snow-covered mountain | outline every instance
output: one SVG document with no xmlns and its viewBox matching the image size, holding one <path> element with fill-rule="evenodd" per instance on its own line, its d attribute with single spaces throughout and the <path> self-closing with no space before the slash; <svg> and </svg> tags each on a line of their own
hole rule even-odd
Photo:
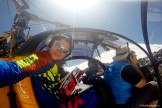
<svg viewBox="0 0 162 108">
<path fill-rule="evenodd" d="M 101 58 L 97 57 L 95 58 L 101 61 L 106 64 L 111 62 L 114 60 L 112 59 L 115 55 L 115 50 L 111 49 L 112 50 L 102 52 L 101 54 Z M 88 67 L 87 62 L 88 61 L 83 61 L 82 63 L 78 64 L 77 65 L 77 61 L 72 61 L 74 62 L 67 63 L 67 66 L 70 64 L 70 67 L 67 67 L 68 71 L 69 70 L 73 70 L 76 66 L 80 68 L 80 69 L 84 69 Z M 137 58 L 137 59 L 141 59 L 140 60 L 148 56 L 139 48 L 135 45 L 131 44 L 129 44 L 130 49 L 136 52 Z M 157 52 L 161 49 L 162 49 L 162 44 L 152 44 L 150 45 L 152 52 L 156 53 Z M 146 49 L 145 45 L 140 43 L 139 45 L 145 49 Z"/>
<path fill-rule="evenodd" d="M 111 51 L 103 52 L 101 55 L 101 60 L 103 63 L 107 63 L 108 62 L 109 63 L 113 61 L 112 58 L 114 55 L 115 57 L 115 50 L 109 50 Z M 134 51 L 136 52 L 137 58 L 138 59 L 147 57 L 147 56 L 140 48 L 133 44 L 129 44 L 129 48 Z M 161 48 L 162 50 L 162 44 L 151 44 L 150 47 L 151 47 L 151 51 L 155 53 L 156 52 L 160 50 Z M 145 44 L 143 44 L 139 43 L 139 45 L 147 51 L 146 48 Z"/>
<path fill-rule="evenodd" d="M 146 57 L 146 54 L 136 46 L 132 44 L 129 45 L 130 49 L 131 49 L 136 52 L 137 58 L 140 59 L 138 58 L 142 58 Z M 158 52 L 161 48 L 162 50 L 162 44 L 151 44 L 150 47 L 152 52 Z M 145 44 L 138 44 L 145 49 L 147 52 Z"/>
</svg>

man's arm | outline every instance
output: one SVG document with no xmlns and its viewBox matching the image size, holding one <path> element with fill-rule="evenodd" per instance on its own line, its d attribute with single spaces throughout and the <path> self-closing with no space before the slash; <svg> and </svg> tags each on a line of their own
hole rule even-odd
<svg viewBox="0 0 162 108">
<path fill-rule="evenodd" d="M 142 72 L 140 70 L 138 66 L 138 61 L 136 57 L 136 55 L 135 57 L 132 53 L 129 59 L 130 62 L 133 66 L 136 72 L 141 76 L 141 80 L 136 84 L 134 86 L 138 88 L 140 88 L 144 87 L 146 83 L 146 79 Z"/>
<path fill-rule="evenodd" d="M 30 74 L 26 72 L 27 73 L 21 73 L 20 70 L 19 66 L 14 62 L 12 62 L 0 61 L 0 88 L 6 86 L 11 85 L 18 82 L 26 77 L 28 77 Z"/>
<path fill-rule="evenodd" d="M 138 88 L 141 88 L 145 86 L 146 82 L 145 78 L 142 77 L 132 65 L 128 65 L 124 67 L 121 73 L 121 75 L 122 79 L 130 83 L 134 86 Z"/>
<path fill-rule="evenodd" d="M 134 86 L 138 88 L 143 88 L 146 84 L 146 79 L 142 72 L 140 70 L 136 65 L 135 68 L 138 74 L 142 77 L 140 81 Z"/>
</svg>

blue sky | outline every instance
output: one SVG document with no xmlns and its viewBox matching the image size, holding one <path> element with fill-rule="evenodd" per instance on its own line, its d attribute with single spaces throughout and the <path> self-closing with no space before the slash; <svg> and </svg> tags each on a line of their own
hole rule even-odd
<svg viewBox="0 0 162 108">
<path fill-rule="evenodd" d="M 86 7 L 86 9 L 79 9 L 75 11 L 71 9 L 68 3 L 64 4 L 57 1 L 62 1 L 60 0 L 28 0 L 29 2 L 30 7 L 27 11 L 37 15 L 38 16 L 45 19 L 58 21 L 66 24 L 73 25 L 76 27 L 83 27 L 96 28 L 110 31 L 126 36 L 135 41 L 139 43 L 143 43 L 142 31 L 141 26 L 140 5 L 140 0 L 92 0 L 96 2 L 94 3 L 90 3 L 91 5 L 87 3 L 82 4 L 85 6 L 89 6 L 90 8 Z M 0 11 L 1 15 L 0 20 L 0 33 L 1 33 L 5 31 L 9 31 L 12 25 L 13 18 L 16 13 L 15 8 L 11 0 L 1 0 L 0 7 Z M 162 40 L 162 35 L 161 37 L 162 31 L 160 28 L 162 27 L 162 21 L 158 19 L 158 24 L 153 22 L 157 22 L 157 21 L 153 21 L 150 23 L 148 23 L 152 25 L 149 28 L 150 32 L 149 37 L 150 35 L 150 42 L 153 43 L 162 43 L 160 40 Z M 45 30 L 54 29 L 56 29 L 56 27 L 50 24 L 47 24 L 39 22 L 32 22 L 32 20 L 29 24 L 31 28 L 30 35 L 34 35 L 41 32 Z M 159 14 L 162 14 L 161 10 L 161 9 Z M 155 28 L 157 29 L 153 31 L 154 27 Z M 155 34 L 158 38 L 154 37 Z"/>
</svg>

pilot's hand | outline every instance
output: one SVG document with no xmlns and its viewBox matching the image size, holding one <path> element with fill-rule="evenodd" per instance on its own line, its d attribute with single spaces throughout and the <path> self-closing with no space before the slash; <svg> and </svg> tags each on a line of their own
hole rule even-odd
<svg viewBox="0 0 162 108">
<path fill-rule="evenodd" d="M 136 67 L 138 67 L 138 61 L 136 57 L 137 56 L 131 55 L 130 56 L 129 61 Z"/>
</svg>

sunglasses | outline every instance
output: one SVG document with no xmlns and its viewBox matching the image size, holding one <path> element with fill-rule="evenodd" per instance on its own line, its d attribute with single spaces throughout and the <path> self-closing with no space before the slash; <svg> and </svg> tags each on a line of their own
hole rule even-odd
<svg viewBox="0 0 162 108">
<path fill-rule="evenodd" d="M 56 48 L 61 49 L 62 49 L 62 53 L 65 55 L 69 54 L 69 50 L 63 47 L 61 43 L 59 41 L 55 40 L 53 44 Z"/>
</svg>

